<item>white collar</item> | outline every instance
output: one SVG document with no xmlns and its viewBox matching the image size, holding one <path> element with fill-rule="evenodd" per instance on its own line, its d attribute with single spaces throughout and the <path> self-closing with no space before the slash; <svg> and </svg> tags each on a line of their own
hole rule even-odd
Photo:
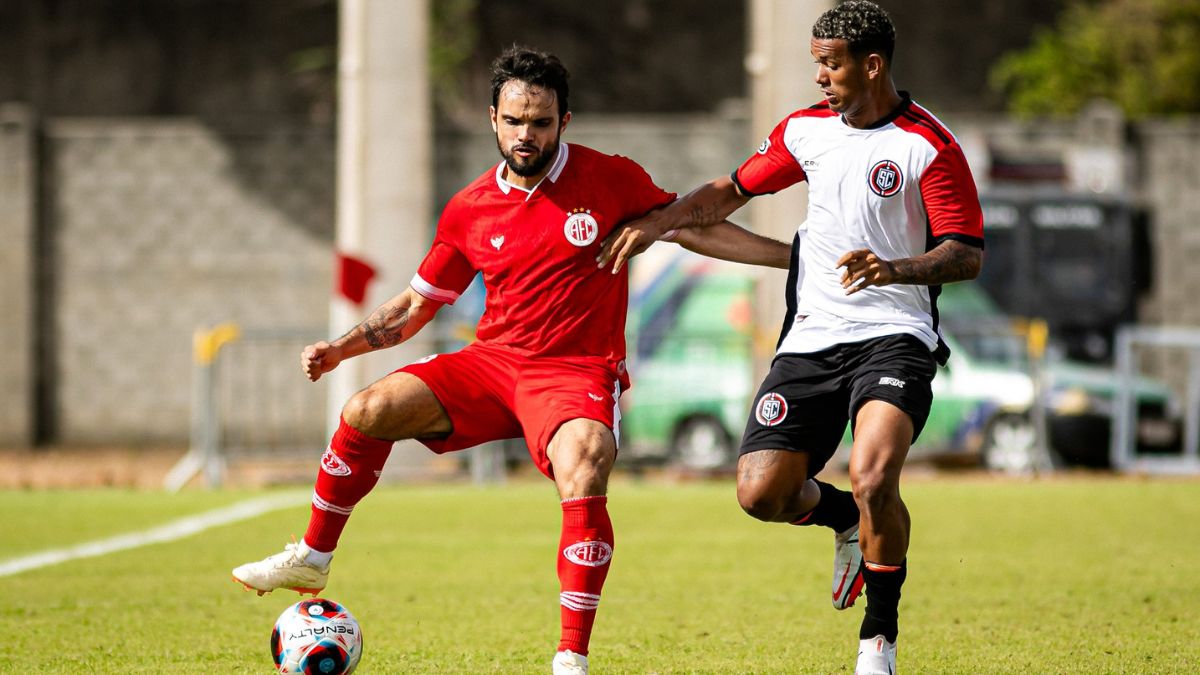
<svg viewBox="0 0 1200 675">
<path fill-rule="evenodd" d="M 496 166 L 495 175 L 497 185 L 504 194 L 509 194 L 513 188 L 527 192 L 526 201 L 547 177 L 552 182 L 556 182 L 564 169 L 569 155 L 569 144 L 560 141 L 559 147 L 550 169 L 544 177 L 531 188 L 524 188 L 509 182 L 503 176 L 506 163 L 502 161 Z"/>
</svg>

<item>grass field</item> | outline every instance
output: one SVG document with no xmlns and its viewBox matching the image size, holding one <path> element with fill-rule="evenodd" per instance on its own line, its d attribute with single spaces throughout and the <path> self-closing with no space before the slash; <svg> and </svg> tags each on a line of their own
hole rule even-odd
<svg viewBox="0 0 1200 675">
<path fill-rule="evenodd" d="M 952 476 L 911 478 L 903 488 L 915 523 L 902 608 L 899 666 L 906 673 L 1180 673 L 1200 670 L 1200 483 L 1083 477 L 1023 482 Z M 656 484 L 617 480 L 610 491 L 617 546 L 593 640 L 592 673 L 852 673 L 861 607 L 835 613 L 827 601 L 832 537 L 826 531 L 757 523 L 737 509 L 731 483 Z M 366 649 L 359 673 L 547 673 L 557 636 L 557 581 L 553 569 L 560 514 L 549 482 L 521 482 L 502 487 L 432 486 L 379 488 L 355 511 L 324 595 L 347 605 L 363 625 Z M 0 673 L 273 673 L 267 644 L 273 620 L 299 596 L 280 592 L 260 598 L 229 581 L 229 568 L 279 550 L 290 533 L 302 534 L 308 508 L 302 505 L 168 542 L 3 576 L 5 596 L 0 606 Z M 134 491 L 0 492 L 0 561 L 145 528 L 258 496 L 263 492 L 192 492 L 174 496 Z"/>
</svg>

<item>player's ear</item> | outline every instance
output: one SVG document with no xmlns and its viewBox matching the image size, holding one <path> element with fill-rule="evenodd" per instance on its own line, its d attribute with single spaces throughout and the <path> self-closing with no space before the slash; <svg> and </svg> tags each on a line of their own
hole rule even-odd
<svg viewBox="0 0 1200 675">
<path fill-rule="evenodd" d="M 881 78 L 884 73 L 886 63 L 882 55 L 876 53 L 872 53 L 867 56 L 867 74 L 870 79 L 874 79 Z"/>
<path fill-rule="evenodd" d="M 497 112 L 495 106 L 489 106 L 489 115 L 492 127 L 494 132 L 498 132 L 497 116 Z"/>
<path fill-rule="evenodd" d="M 561 134 L 566 128 L 571 118 L 571 114 L 568 110 L 560 119 L 559 133 Z"/>
</svg>

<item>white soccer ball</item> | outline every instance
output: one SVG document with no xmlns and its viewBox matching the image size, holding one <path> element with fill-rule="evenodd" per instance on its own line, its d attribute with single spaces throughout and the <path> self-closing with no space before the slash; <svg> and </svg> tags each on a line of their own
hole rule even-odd
<svg viewBox="0 0 1200 675">
<path fill-rule="evenodd" d="M 271 639 L 271 649 L 275 665 L 279 673 L 311 675 L 346 675 L 354 671 L 361 657 L 363 646 L 361 630 L 357 621 L 344 606 L 331 600 L 316 598 L 301 601 L 287 608 L 275 623 Z"/>
</svg>

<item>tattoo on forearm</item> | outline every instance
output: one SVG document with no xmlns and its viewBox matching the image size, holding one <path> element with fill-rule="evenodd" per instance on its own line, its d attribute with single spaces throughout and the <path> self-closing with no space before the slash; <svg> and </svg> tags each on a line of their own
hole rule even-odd
<svg viewBox="0 0 1200 675">
<path fill-rule="evenodd" d="M 716 207 L 711 205 L 696 205 L 689 210 L 680 224 L 681 227 L 698 227 L 712 224 L 721 220 Z"/>
<path fill-rule="evenodd" d="M 403 331 L 408 322 L 408 310 L 403 308 L 381 308 L 361 324 L 365 341 L 374 349 L 388 347 L 398 344 L 404 340 Z"/>
<path fill-rule="evenodd" d="M 932 285 L 972 279 L 978 274 L 981 252 L 973 247 L 953 241 L 938 246 L 921 256 L 888 261 L 894 275 L 893 283 Z"/>
</svg>

